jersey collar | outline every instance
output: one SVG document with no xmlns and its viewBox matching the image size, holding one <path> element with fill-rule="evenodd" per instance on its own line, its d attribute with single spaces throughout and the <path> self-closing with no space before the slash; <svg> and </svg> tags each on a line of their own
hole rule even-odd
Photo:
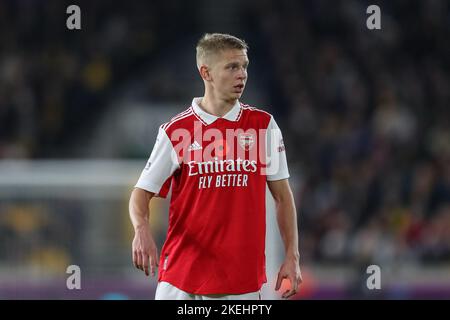
<svg viewBox="0 0 450 320">
<path fill-rule="evenodd" d="M 194 114 L 198 117 L 205 123 L 209 125 L 218 119 L 219 117 L 216 116 L 208 113 L 202 109 L 199 105 L 199 104 L 202 99 L 202 97 L 195 97 L 192 102 L 192 106 Z M 235 105 L 232 108 L 229 112 L 222 117 L 221 118 L 231 121 L 238 121 L 240 116 L 241 110 L 241 106 L 239 101 L 236 101 Z"/>
</svg>

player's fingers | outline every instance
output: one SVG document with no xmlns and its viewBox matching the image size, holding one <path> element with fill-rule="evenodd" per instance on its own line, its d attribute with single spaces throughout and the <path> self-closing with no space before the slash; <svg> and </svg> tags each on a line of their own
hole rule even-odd
<svg viewBox="0 0 450 320">
<path fill-rule="evenodd" d="M 279 271 L 278 275 L 275 289 L 276 291 L 280 289 L 282 281 L 284 277 L 282 276 L 280 272 Z"/>
<path fill-rule="evenodd" d="M 149 274 L 149 257 L 146 253 L 142 253 L 142 258 L 143 264 L 142 264 L 144 272 L 145 272 L 146 276 L 150 275 Z"/>
<path fill-rule="evenodd" d="M 137 252 L 137 268 L 141 270 L 143 270 L 142 265 L 142 256 L 140 252 Z"/>
<path fill-rule="evenodd" d="M 296 292 L 294 289 L 290 289 L 292 290 L 287 290 L 283 293 L 282 298 L 287 299 L 297 293 Z"/>
<path fill-rule="evenodd" d="M 133 250 L 133 258 L 132 256 L 133 261 L 133 265 L 137 268 L 139 269 L 138 264 L 138 260 L 137 255 L 138 257 L 136 250 Z"/>
<path fill-rule="evenodd" d="M 155 258 L 156 257 L 152 256 L 150 258 L 150 271 L 153 278 L 155 275 L 156 263 Z"/>
<path fill-rule="evenodd" d="M 286 291 L 282 296 L 282 297 L 287 299 L 288 298 L 297 293 L 298 289 L 298 285 L 297 281 L 294 281 L 294 277 L 293 276 L 289 276 L 289 280 L 291 284 L 291 289 Z"/>
<path fill-rule="evenodd" d="M 298 278 L 297 280 L 294 276 L 293 278 L 292 276 L 291 283 L 292 288 L 295 292 L 296 294 L 298 291 L 299 283 Z"/>
</svg>

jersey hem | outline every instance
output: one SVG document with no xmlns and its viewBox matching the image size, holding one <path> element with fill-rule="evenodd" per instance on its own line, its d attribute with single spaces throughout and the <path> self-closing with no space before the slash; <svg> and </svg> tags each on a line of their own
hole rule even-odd
<svg viewBox="0 0 450 320">
<path fill-rule="evenodd" d="M 155 184 L 145 183 L 146 184 L 139 183 L 134 186 L 135 188 L 139 188 L 155 194 L 154 197 L 166 198 L 166 195 L 160 195 L 159 192 L 161 191 L 161 187 L 159 187 Z"/>
<path fill-rule="evenodd" d="M 206 292 L 202 290 L 196 291 L 198 290 L 191 290 L 188 288 L 186 289 L 174 284 L 172 281 L 167 279 L 162 278 L 157 281 L 160 282 L 166 282 L 180 290 L 193 295 L 237 295 L 246 294 L 254 292 L 261 290 L 262 286 L 266 281 L 261 282 L 258 286 L 252 288 L 230 292 L 218 292 L 216 291 Z"/>
<path fill-rule="evenodd" d="M 266 180 L 269 181 L 275 181 L 284 180 L 290 178 L 290 176 L 288 173 L 287 175 L 283 175 L 277 176 L 278 175 L 272 176 L 267 176 Z"/>
</svg>

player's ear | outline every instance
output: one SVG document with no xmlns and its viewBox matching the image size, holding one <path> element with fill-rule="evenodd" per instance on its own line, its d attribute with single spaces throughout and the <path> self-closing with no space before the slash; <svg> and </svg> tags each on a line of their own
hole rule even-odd
<svg viewBox="0 0 450 320">
<path fill-rule="evenodd" d="M 207 81 L 211 81 L 211 77 L 209 67 L 205 65 L 201 65 L 199 69 L 199 72 L 203 80 Z"/>
</svg>

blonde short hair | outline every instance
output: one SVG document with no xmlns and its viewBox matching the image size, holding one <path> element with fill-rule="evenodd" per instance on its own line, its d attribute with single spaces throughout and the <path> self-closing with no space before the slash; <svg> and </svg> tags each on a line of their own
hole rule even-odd
<svg viewBox="0 0 450 320">
<path fill-rule="evenodd" d="M 234 36 L 228 34 L 214 33 L 205 33 L 200 39 L 197 44 L 196 49 L 196 55 L 197 65 L 200 69 L 201 64 L 205 62 L 209 57 L 222 51 L 228 49 L 248 50 L 248 46 L 246 42 Z"/>
</svg>

